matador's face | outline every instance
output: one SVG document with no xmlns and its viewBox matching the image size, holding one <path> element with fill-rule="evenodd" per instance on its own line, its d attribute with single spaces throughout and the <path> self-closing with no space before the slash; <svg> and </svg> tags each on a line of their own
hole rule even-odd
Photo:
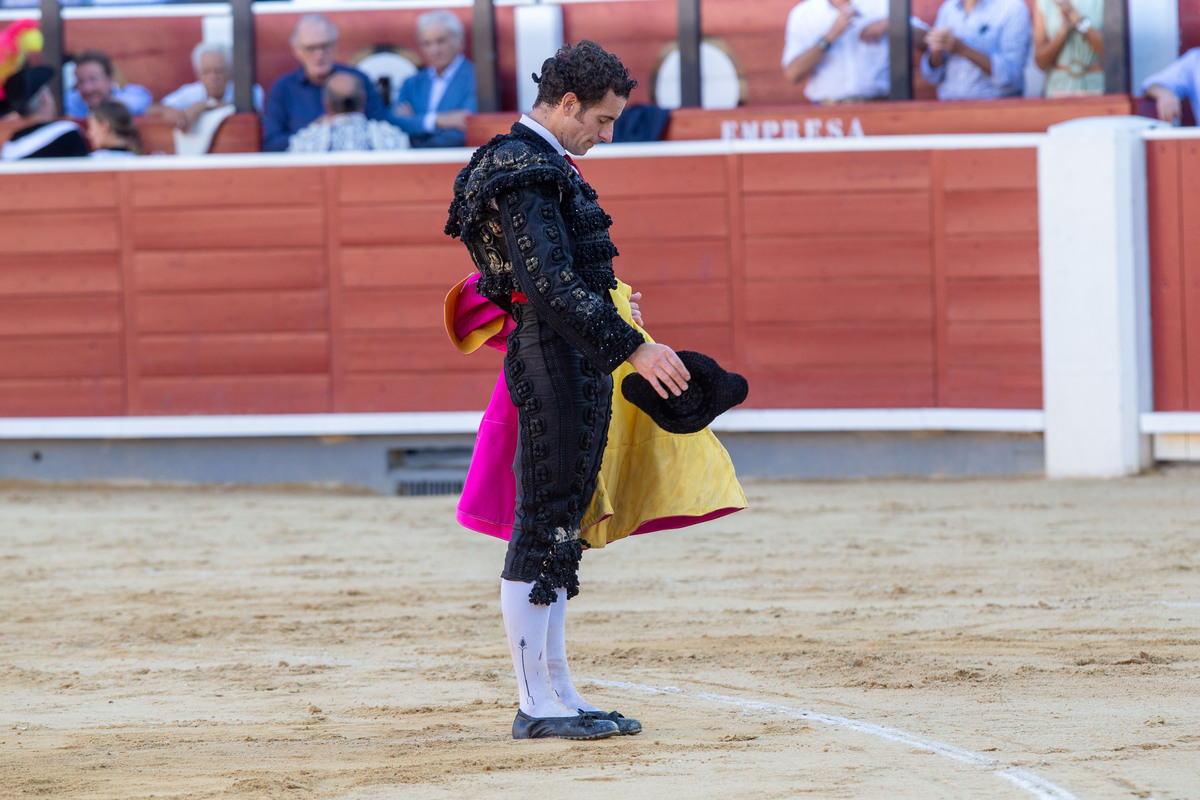
<svg viewBox="0 0 1200 800">
<path fill-rule="evenodd" d="M 573 155 L 584 155 L 595 145 L 601 142 L 610 143 L 613 136 L 613 125 L 624 109 L 628 99 L 617 95 L 610 89 L 601 101 L 584 110 L 574 94 L 568 93 L 563 100 L 565 114 L 560 131 L 560 140 L 567 151 Z"/>
</svg>

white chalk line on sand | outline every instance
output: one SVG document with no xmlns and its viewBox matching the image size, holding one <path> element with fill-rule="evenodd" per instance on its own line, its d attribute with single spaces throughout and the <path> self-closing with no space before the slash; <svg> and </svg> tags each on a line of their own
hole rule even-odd
<svg viewBox="0 0 1200 800">
<path fill-rule="evenodd" d="M 793 717 L 875 736 L 939 755 L 988 772 L 1041 800 L 1079 800 L 1073 794 L 1025 768 L 1007 765 L 980 753 L 930 739 L 899 729 L 803 709 L 730 696 L 699 692 L 692 692 L 674 687 L 655 687 L 628 682 L 591 680 L 594 685 L 653 694 L 669 694 L 709 702 L 735 706 L 745 710 Z"/>
</svg>

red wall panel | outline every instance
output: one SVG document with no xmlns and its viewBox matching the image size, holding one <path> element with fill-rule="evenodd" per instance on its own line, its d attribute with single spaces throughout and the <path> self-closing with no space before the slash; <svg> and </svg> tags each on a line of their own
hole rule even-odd
<svg viewBox="0 0 1200 800">
<path fill-rule="evenodd" d="M 63 378 L 59 379 L 0 379 L 0 416 L 7 417 L 109 416 L 119 416 L 126 413 L 125 382 L 120 378 L 85 379 L 81 378 Z"/>
<path fill-rule="evenodd" d="M 202 376 L 193 375 L 185 377 L 148 377 L 139 380 L 137 396 L 130 399 L 133 414 L 155 414 L 178 415 L 224 413 L 290 414 L 323 411 L 330 407 L 330 382 L 327 375 L 307 376 Z"/>
<path fill-rule="evenodd" d="M 1183 240 L 1182 253 L 1182 284 L 1185 316 L 1186 380 L 1188 411 L 1200 410 L 1200 325 L 1194 317 L 1200 306 L 1200 235 L 1194 222 L 1200 218 L 1200 141 L 1180 141 L 1180 216 Z"/>
<path fill-rule="evenodd" d="M 929 231 L 929 196 L 926 191 L 905 192 L 870 192 L 837 194 L 813 193 L 778 195 L 746 195 L 744 199 L 745 228 L 748 236 L 791 234 L 812 236 L 838 234 L 865 236 L 908 234 L 915 236 L 927 236 Z"/>
<path fill-rule="evenodd" d="M 266 413 L 461 410 L 482 408 L 501 362 L 494 350 L 462 358 L 445 342 L 441 303 L 448 288 L 473 269 L 462 245 L 442 235 L 446 197 L 457 165 L 415 165 L 381 166 L 376 177 L 359 165 L 127 173 L 90 183 L 89 193 L 113 189 L 108 211 L 80 212 L 78 194 L 65 193 L 66 211 L 55 211 L 43 197 L 21 216 L 46 234 L 0 278 L 0 405 L 13 414 L 97 414 Z M 1041 403 L 1033 150 L 873 153 L 792 153 L 603 159 L 584 166 L 614 219 L 619 275 L 641 292 L 647 328 L 658 341 L 711 354 L 752 379 L 749 407 L 902 407 L 944 405 L 1036 407 Z M 53 223 L 85 212 L 105 221 L 106 236 L 78 257 Z M 19 387 L 38 401 L 12 399 Z M 53 267 L 40 277 L 32 267 L 42 262 Z"/>
<path fill-rule="evenodd" d="M 1181 146 L 1179 141 L 1156 141 L 1147 143 L 1149 235 L 1154 404 L 1157 411 L 1181 411 L 1189 409 L 1188 392 L 1187 304 L 1181 195 L 1183 179 L 1180 166 Z"/>
<path fill-rule="evenodd" d="M 203 336 L 189 335 L 144 336 L 139 343 L 138 352 L 142 375 L 148 377 L 171 376 L 300 374 L 324 374 L 328 371 L 330 358 L 328 334 L 307 332 L 287 333 L 242 333 Z"/>
<path fill-rule="evenodd" d="M 1042 407 L 1036 153 L 1030 148 L 987 150 L 949 150 L 937 152 L 932 163 L 935 183 L 933 283 L 936 300 L 937 405 L 952 407 L 1038 408 Z M 1030 332 L 1039 333 L 1031 343 Z"/>
<path fill-rule="evenodd" d="M 822 238 L 760 236 L 745 242 L 745 275 L 750 279 L 785 281 L 792 279 L 866 278 L 927 278 L 931 267 L 930 240 L 911 236 L 873 236 L 869 238 L 832 237 Z"/>
<path fill-rule="evenodd" d="M 1181 42 L 1180 47 L 1181 53 L 1191 48 L 1200 46 L 1200 0 L 1179 0 L 1179 17 Z"/>
<path fill-rule="evenodd" d="M 318 248 L 256 247 L 252 249 L 180 250 L 153 250 L 136 252 L 133 256 L 133 273 L 137 289 L 146 292 L 170 292 L 232 290 L 285 290 L 318 289 L 323 288 L 328 278 L 324 251 Z"/>
<path fill-rule="evenodd" d="M 102 295 L 91 297 L 65 295 L 67 296 L 52 296 L 0 298 L 0 336 L 17 336 L 83 334 L 99 335 L 119 333 L 121 329 L 119 297 L 112 295 Z"/>
<path fill-rule="evenodd" d="M 222 334 L 236 332 L 308 331 L 321 329 L 327 324 L 328 306 L 324 291 L 254 292 L 241 292 L 160 294 L 146 295 L 139 298 L 136 315 L 138 332 L 144 334 Z"/>
</svg>

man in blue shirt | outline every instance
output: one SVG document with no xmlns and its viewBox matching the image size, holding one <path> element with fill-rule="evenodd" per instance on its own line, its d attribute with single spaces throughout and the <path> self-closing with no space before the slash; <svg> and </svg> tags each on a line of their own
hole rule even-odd
<svg viewBox="0 0 1200 800">
<path fill-rule="evenodd" d="M 418 41 L 426 67 L 403 83 L 390 120 L 407 132 L 414 147 L 460 147 L 465 145 L 467 115 L 477 112 L 476 80 L 474 64 L 463 56 L 463 24 L 453 13 L 445 10 L 435 10 L 422 15 L 417 20 Z"/>
<path fill-rule="evenodd" d="M 927 50 L 921 61 L 921 75 L 931 83 L 937 85 L 939 100 L 984 99 L 1021 95 L 1023 90 L 1023 73 L 1031 44 L 1031 24 L 1029 10 L 1024 0 L 945 0 L 938 12 L 934 26 L 925 39 Z"/>
<path fill-rule="evenodd" d="M 1143 81 L 1141 91 L 1147 97 L 1155 100 L 1157 117 L 1162 120 L 1176 125 L 1180 124 L 1182 116 L 1182 101 L 1185 97 L 1190 102 L 1194 116 L 1200 112 L 1200 48 L 1193 48 L 1160 71 Z"/>
<path fill-rule="evenodd" d="M 118 85 L 114 78 L 115 71 L 112 61 L 104 52 L 89 50 L 74 57 L 74 69 L 75 87 L 64 96 L 64 108 L 66 116 L 82 119 L 87 117 L 91 110 L 107 99 L 117 100 L 125 105 L 134 116 L 145 114 L 152 101 L 152 96 L 149 90 L 138 84 Z"/>
<path fill-rule="evenodd" d="M 270 90 L 264 120 L 263 151 L 282 151 L 287 149 L 289 137 L 324 114 L 322 91 L 326 80 L 334 72 L 352 72 L 362 80 L 367 92 L 366 116 L 373 120 L 385 119 L 386 110 L 378 92 L 365 74 L 356 69 L 335 63 L 334 58 L 337 42 L 337 27 L 323 15 L 309 14 L 299 18 L 290 40 L 293 52 L 301 66 L 296 70 L 281 77 Z"/>
</svg>

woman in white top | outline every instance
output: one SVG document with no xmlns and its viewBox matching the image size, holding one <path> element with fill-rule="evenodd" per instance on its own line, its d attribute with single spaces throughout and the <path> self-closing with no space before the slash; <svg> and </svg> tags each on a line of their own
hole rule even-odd
<svg viewBox="0 0 1200 800">
<path fill-rule="evenodd" d="M 1105 89 L 1102 24 L 1105 0 L 1037 0 L 1033 15 L 1033 44 L 1036 63 L 1046 74 L 1045 96 L 1050 97 L 1103 94 Z"/>
</svg>

